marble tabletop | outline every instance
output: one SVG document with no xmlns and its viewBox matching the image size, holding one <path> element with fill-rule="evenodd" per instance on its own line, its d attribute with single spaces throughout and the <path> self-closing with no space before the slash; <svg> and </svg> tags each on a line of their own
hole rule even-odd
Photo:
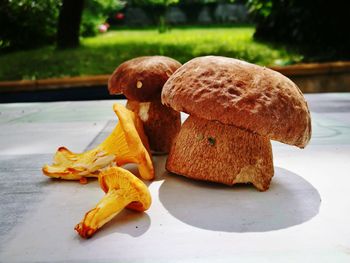
<svg viewBox="0 0 350 263">
<path fill-rule="evenodd" d="M 74 182 L 54 180 L 42 175 L 41 168 L 45 163 L 51 163 L 54 152 L 60 146 L 66 146 L 75 152 L 80 152 L 93 147 L 103 140 L 115 126 L 117 120 L 112 109 L 114 100 L 74 102 L 26 103 L 0 104 L 0 262 L 202 262 L 350 262 L 350 93 L 305 94 L 311 110 L 313 133 L 310 144 L 303 150 L 276 142 L 272 143 L 273 147 L 275 174 L 268 192 L 259 192 L 249 185 L 230 187 L 194 181 L 165 172 L 166 156 L 155 156 L 156 179 L 148 184 L 153 200 L 151 208 L 143 214 L 125 210 L 106 225 L 93 238 L 86 240 L 79 237 L 73 228 L 104 194 L 95 179 L 84 185 Z M 135 171 L 135 167 L 129 164 L 128 169 Z"/>
</svg>

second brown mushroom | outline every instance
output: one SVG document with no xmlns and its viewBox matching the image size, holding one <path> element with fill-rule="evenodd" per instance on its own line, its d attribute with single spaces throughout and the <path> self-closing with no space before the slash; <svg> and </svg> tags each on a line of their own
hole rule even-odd
<svg viewBox="0 0 350 263">
<path fill-rule="evenodd" d="M 110 94 L 124 94 L 128 100 L 127 104 L 127 108 L 133 111 L 139 116 L 143 123 L 145 132 L 150 144 L 151 151 L 154 153 L 168 153 L 170 149 L 173 140 L 178 133 L 181 127 L 180 114 L 169 107 L 162 105 L 160 98 L 161 92 L 164 84 L 168 79 L 181 65 L 179 62 L 171 58 L 162 56 L 146 56 L 129 60 L 123 63 L 114 71 L 109 80 L 108 87 Z"/>
</svg>

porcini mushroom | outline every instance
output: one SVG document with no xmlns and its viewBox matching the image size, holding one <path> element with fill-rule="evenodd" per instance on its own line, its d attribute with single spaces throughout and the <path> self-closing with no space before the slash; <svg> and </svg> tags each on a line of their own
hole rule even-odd
<svg viewBox="0 0 350 263">
<path fill-rule="evenodd" d="M 181 65 L 180 63 L 175 60 L 168 57 L 160 56 L 145 56 L 132 59 L 123 63 L 114 71 L 109 80 L 108 87 L 110 94 L 115 94 L 122 93 L 128 98 L 127 108 L 135 112 L 141 119 L 144 125 L 145 134 L 148 138 L 152 152 L 157 153 L 168 153 L 173 140 L 181 127 L 180 114 L 172 109 L 161 104 L 160 95 L 164 84 L 167 80 Z"/>
<path fill-rule="evenodd" d="M 195 179 L 218 182 L 230 185 L 238 183 L 252 183 L 257 189 L 264 191 L 268 189 L 274 173 L 271 144 L 270 139 L 304 148 L 310 140 L 311 134 L 311 121 L 308 107 L 302 93 L 296 85 L 286 77 L 270 69 L 235 59 L 215 56 L 207 56 L 193 59 L 185 64 L 171 76 L 164 86 L 162 93 L 162 102 L 176 110 L 186 112 L 190 115 L 183 125 L 172 147 L 168 157 L 166 167 L 168 171 Z"/>
<path fill-rule="evenodd" d="M 54 157 L 54 163 L 51 165 L 45 165 L 42 170 L 44 174 L 50 177 L 59 178 L 69 180 L 79 180 L 83 183 L 86 183 L 86 177 L 97 177 L 100 169 L 115 165 L 121 166 L 127 163 L 134 163 L 138 164 L 139 173 L 143 179 L 150 180 L 154 178 L 154 170 L 150 154 L 148 150 L 148 143 L 147 138 L 144 133 L 142 123 L 137 115 L 123 106 L 116 103 L 112 106 L 119 120 L 119 121 L 112 133 L 99 145 L 95 148 L 82 153 L 77 154 L 70 151 L 64 147 L 60 147 L 57 151 Z"/>
<path fill-rule="evenodd" d="M 126 207 L 127 208 L 141 212 L 147 210 L 151 204 L 151 196 L 147 187 L 143 182 L 128 171 L 119 167 L 112 167 L 103 170 L 99 175 L 99 182 L 101 187 L 106 194 L 93 209 L 88 212 L 80 223 L 76 225 L 75 229 L 82 238 L 90 238 L 94 233 Z"/>
</svg>

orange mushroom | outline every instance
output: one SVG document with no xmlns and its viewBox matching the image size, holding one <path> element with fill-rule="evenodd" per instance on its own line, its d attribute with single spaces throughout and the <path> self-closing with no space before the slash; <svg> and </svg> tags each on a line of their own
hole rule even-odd
<svg viewBox="0 0 350 263">
<path fill-rule="evenodd" d="M 148 209 L 151 204 L 151 196 L 147 187 L 143 182 L 128 171 L 119 167 L 113 167 L 102 170 L 99 176 L 99 184 L 106 194 L 95 207 L 88 212 L 80 223 L 76 225 L 75 229 L 82 238 L 90 238 L 94 233 L 126 207 L 130 209 L 142 212 Z"/>
<path fill-rule="evenodd" d="M 138 116 L 120 104 L 114 104 L 113 108 L 119 120 L 119 122 L 111 134 L 99 145 L 94 149 L 81 153 L 73 153 L 64 147 L 60 147 L 57 151 L 54 157 L 54 161 L 52 165 L 45 165 L 42 169 L 43 173 L 49 177 L 58 178 L 69 180 L 80 180 L 81 183 L 86 183 L 86 177 L 97 177 L 101 169 L 116 165 L 121 166 L 127 163 L 134 163 L 138 164 L 138 169 L 141 177 L 146 180 L 150 180 L 154 178 L 154 170 L 149 150 L 147 138 L 144 133 L 142 123 Z"/>
</svg>

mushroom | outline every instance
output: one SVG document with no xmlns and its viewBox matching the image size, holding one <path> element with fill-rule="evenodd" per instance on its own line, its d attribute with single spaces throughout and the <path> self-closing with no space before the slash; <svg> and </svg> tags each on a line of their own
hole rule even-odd
<svg viewBox="0 0 350 263">
<path fill-rule="evenodd" d="M 123 93 L 128 100 L 127 104 L 127 108 L 135 112 L 143 122 L 145 133 L 148 138 L 152 152 L 160 154 L 168 152 L 174 138 L 180 129 L 181 125 L 180 114 L 172 109 L 161 104 L 160 95 L 164 84 L 167 80 L 181 65 L 180 63 L 175 60 L 168 57 L 160 56 L 145 56 L 132 59 L 123 63 L 114 71 L 109 80 L 108 87 L 110 94 L 114 94 Z"/>
<path fill-rule="evenodd" d="M 150 180 L 154 178 L 154 170 L 150 154 L 148 150 L 148 143 L 147 138 L 144 133 L 142 123 L 137 115 L 123 106 L 116 103 L 112 106 L 119 120 L 119 121 L 112 133 L 99 145 L 95 148 L 79 154 L 74 153 L 64 147 L 60 147 L 57 151 L 54 157 L 54 163 L 51 165 L 45 165 L 42 170 L 44 174 L 50 177 L 71 180 L 80 180 L 81 183 L 87 183 L 86 177 L 97 177 L 100 169 L 116 165 L 121 166 L 127 163 L 134 163 L 138 164 L 139 173 L 142 178 L 146 180 Z"/>
<path fill-rule="evenodd" d="M 215 56 L 207 56 L 193 59 L 185 64 L 171 76 L 164 86 L 162 93 L 162 102 L 176 110 L 186 112 L 190 115 L 183 125 L 170 151 L 166 165 L 168 171 L 195 179 L 211 181 L 231 185 L 238 183 L 252 183 L 258 190 L 263 191 L 267 190 L 274 173 L 271 144 L 270 139 L 303 148 L 307 145 L 311 136 L 311 121 L 308 107 L 302 93 L 296 85 L 286 77 L 270 69 L 235 59 Z"/>
<path fill-rule="evenodd" d="M 95 207 L 86 213 L 82 221 L 76 225 L 75 229 L 82 238 L 89 238 L 99 229 L 113 218 L 126 207 L 130 209 L 142 212 L 149 208 L 151 204 L 151 196 L 147 187 L 143 182 L 128 171 L 119 167 L 111 167 L 103 170 L 99 175 L 99 182 L 101 187 L 106 194 Z"/>
</svg>

